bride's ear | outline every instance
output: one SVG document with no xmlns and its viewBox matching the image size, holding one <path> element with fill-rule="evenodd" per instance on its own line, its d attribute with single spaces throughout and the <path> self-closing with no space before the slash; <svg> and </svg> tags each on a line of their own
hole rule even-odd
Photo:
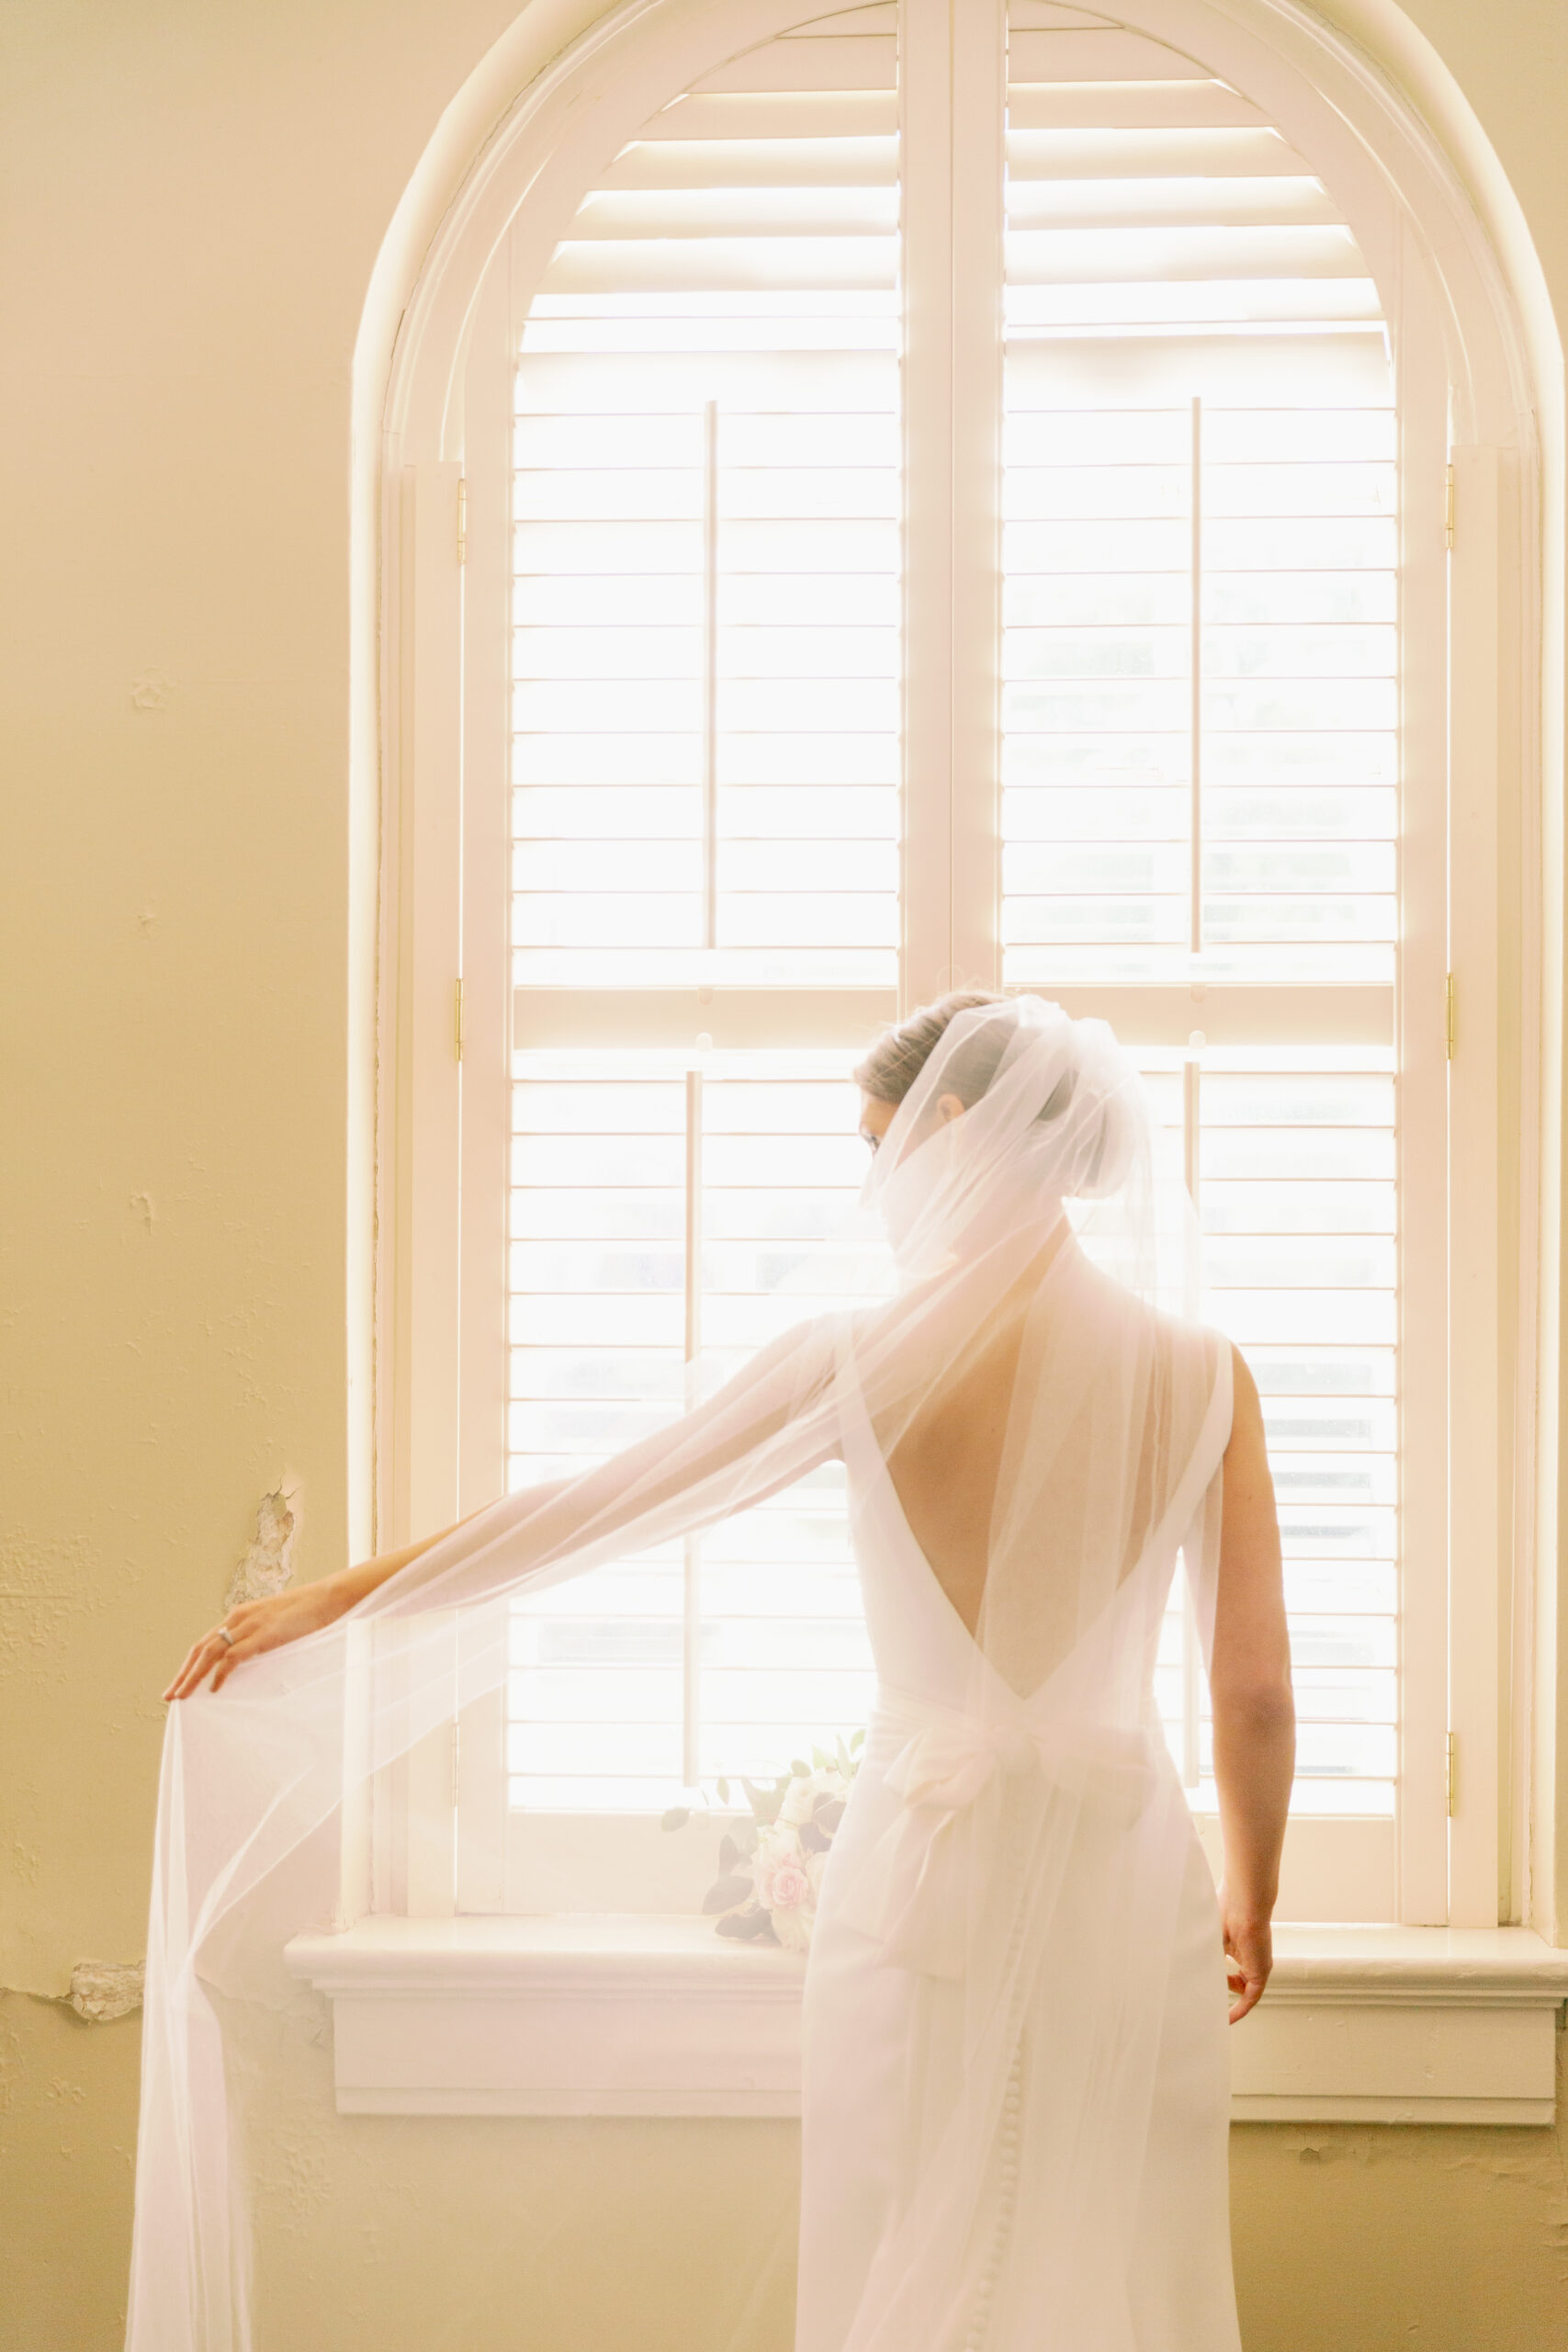
<svg viewBox="0 0 1568 2352">
<path fill-rule="evenodd" d="M 961 1099 L 954 1092 L 943 1092 L 937 1100 L 935 1107 L 942 1123 L 946 1125 L 964 1114 L 965 1106 Z"/>
</svg>

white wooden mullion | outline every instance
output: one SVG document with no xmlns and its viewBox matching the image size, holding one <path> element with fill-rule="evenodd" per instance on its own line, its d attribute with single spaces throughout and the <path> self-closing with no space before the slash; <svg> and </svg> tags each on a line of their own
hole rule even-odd
<svg viewBox="0 0 1568 2352">
<path fill-rule="evenodd" d="M 457 1826 L 457 1648 L 462 1614 L 454 1609 L 422 1615 L 412 1686 L 407 1663 L 398 1660 L 409 1705 L 420 1715 L 429 1714 L 445 1698 L 446 1711 L 411 1744 L 403 1758 L 406 1820 L 403 1909 L 410 1917 L 451 1917 L 456 1912 Z M 445 1649 L 438 1665 L 440 1685 L 427 1689 L 425 1679 L 437 1642 Z"/>
<path fill-rule="evenodd" d="M 511 996 L 508 921 L 510 866 L 512 343 L 508 273 L 503 260 L 489 273 L 478 304 L 464 384 L 465 561 L 464 566 L 462 904 L 461 1221 L 458 1507 L 465 1513 L 501 1495 L 505 1481 L 506 1277 Z"/>
<path fill-rule="evenodd" d="M 1445 782 L 1449 752 L 1448 569 L 1443 498 L 1448 435 L 1447 386 L 1440 335 L 1425 275 L 1414 266 L 1399 269 L 1397 307 L 1391 312 L 1399 396 L 1401 727 L 1401 923 L 1398 1044 L 1400 1626 L 1399 1877 L 1397 1917 L 1409 1924 L 1441 1925 L 1449 1919 L 1446 1739 L 1449 1724 L 1450 1582 L 1448 1074 L 1445 1023 L 1450 844 Z"/>
<path fill-rule="evenodd" d="M 1455 978 L 1455 1054 L 1450 1066 L 1450 1717 L 1455 1743 L 1454 1805 L 1450 1826 L 1450 1920 L 1457 1926 L 1494 1925 L 1498 1917 L 1499 1558 L 1502 1541 L 1498 1146 L 1498 805 L 1502 787 L 1500 600 L 1501 453 L 1485 447 L 1453 451 L 1455 536 L 1450 569 L 1450 638 L 1453 658 L 1450 803 L 1455 881 L 1450 912 L 1451 967 Z"/>
<path fill-rule="evenodd" d="M 399 1006 L 395 1137 L 398 1212 L 395 1336 L 397 1411 L 390 1542 L 446 1527 L 457 1516 L 459 1322 L 460 1084 L 454 1038 L 455 987 L 461 966 L 462 712 L 461 575 L 457 551 L 458 464 L 434 461 L 405 469 L 400 508 L 400 575 L 403 592 L 398 903 Z"/>
<path fill-rule="evenodd" d="M 464 579 L 464 707 L 462 1174 L 459 1436 L 459 1509 L 466 1513 L 505 1491 L 505 1456 L 511 987 L 509 955 L 512 502 L 511 495 L 514 347 L 510 293 L 510 256 L 504 245 L 479 291 L 463 382 L 463 469 L 467 485 Z M 502 1907 L 506 1802 L 505 1694 L 502 1683 L 461 1709 L 445 1758 L 456 1794 L 452 1895 L 457 1912 L 498 1911 Z M 427 1876 L 444 1884 L 445 1860 L 433 1862 Z M 438 1784 L 441 1761 L 433 1756 L 430 1773 Z"/>
<path fill-rule="evenodd" d="M 517 1050 L 660 1048 L 688 1051 L 699 1035 L 707 1034 L 716 1050 L 842 1048 L 860 1054 L 878 1027 L 897 1018 L 897 993 L 888 988 L 766 988 L 610 989 L 520 988 L 515 991 L 513 1040 Z"/>
</svg>

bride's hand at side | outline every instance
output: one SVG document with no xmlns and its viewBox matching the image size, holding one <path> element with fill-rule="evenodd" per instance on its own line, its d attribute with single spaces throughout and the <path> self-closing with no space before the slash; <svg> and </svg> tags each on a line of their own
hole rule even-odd
<svg viewBox="0 0 1568 2352">
<path fill-rule="evenodd" d="M 1227 1984 L 1233 1997 L 1227 2017 L 1233 2025 L 1246 2016 L 1260 1999 L 1272 1968 L 1271 1924 L 1269 1918 L 1245 1912 L 1227 1904 L 1223 1884 L 1219 1891 L 1224 1948 L 1227 1962 Z"/>
</svg>

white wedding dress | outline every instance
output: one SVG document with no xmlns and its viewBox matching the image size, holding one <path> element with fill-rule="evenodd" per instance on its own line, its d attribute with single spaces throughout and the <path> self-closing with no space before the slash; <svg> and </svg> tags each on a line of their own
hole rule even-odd
<svg viewBox="0 0 1568 2352">
<path fill-rule="evenodd" d="M 1238 2352 L 1227 2199 L 1227 1997 L 1214 1884 L 1153 1709 L 1153 1651 L 1179 1543 L 1207 1509 L 1215 1518 L 1232 1405 L 1228 1348 L 1214 1343 L 1210 1406 L 1172 1488 L 1155 1497 L 1150 1537 L 1115 1595 L 1116 1633 L 1136 1654 L 1144 1731 L 1118 1730 L 1111 1694 L 1085 1719 L 1077 1700 L 1101 1680 L 1104 1625 L 1090 1632 L 1089 1674 L 1070 1652 L 1025 1702 L 985 1658 L 919 1548 L 852 1377 L 839 1390 L 853 1536 L 880 1693 L 852 1798 L 826 1864 L 805 1990 L 802 2201 L 795 2352 Z M 1089 1277 L 1084 1307 L 1102 1315 L 1110 1292 Z M 1147 1781 L 1129 1798 L 1122 1781 L 1146 1760 Z"/>
</svg>

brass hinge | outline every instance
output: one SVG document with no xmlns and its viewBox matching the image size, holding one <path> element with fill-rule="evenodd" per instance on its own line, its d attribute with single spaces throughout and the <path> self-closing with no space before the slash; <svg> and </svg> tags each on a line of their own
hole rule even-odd
<svg viewBox="0 0 1568 2352">
<path fill-rule="evenodd" d="M 1457 1018 L 1456 1008 L 1456 986 L 1454 974 L 1447 974 L 1445 990 L 1445 1025 L 1446 1057 L 1450 1060 L 1454 1057 L 1456 1047 Z"/>
<path fill-rule="evenodd" d="M 1446 1736 L 1446 1813 L 1451 1818 L 1456 1811 L 1456 1735 L 1450 1729 Z"/>
<path fill-rule="evenodd" d="M 455 981 L 454 1006 L 454 1044 L 456 1059 L 460 1065 L 464 1057 L 465 1026 L 464 979 L 460 977 Z"/>
<path fill-rule="evenodd" d="M 1452 548 L 1455 543 L 1455 509 L 1456 502 L 1455 481 L 1455 469 L 1451 462 L 1446 469 L 1445 528 L 1447 548 Z"/>
<path fill-rule="evenodd" d="M 457 487 L 457 560 L 459 565 L 466 564 L 467 548 L 467 478 L 459 477 Z"/>
</svg>

